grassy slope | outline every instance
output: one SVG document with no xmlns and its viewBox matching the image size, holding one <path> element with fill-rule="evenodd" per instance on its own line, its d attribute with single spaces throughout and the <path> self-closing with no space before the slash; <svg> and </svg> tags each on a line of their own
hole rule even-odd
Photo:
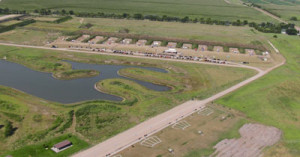
<svg viewBox="0 0 300 157">
<path fill-rule="evenodd" d="M 233 8 L 231 4 L 226 3 L 222 0 L 179 0 L 175 1 L 171 0 L 164 0 L 160 1 L 154 0 L 150 0 L 146 1 L 142 0 L 115 0 L 111 1 L 103 0 L 85 0 L 87 1 L 73 0 L 64 1 L 56 0 L 5 0 L 0 3 L 4 7 L 23 10 L 25 8 L 28 10 L 33 10 L 37 8 L 63 9 L 79 11 L 84 12 L 98 12 L 121 13 L 132 13 L 130 14 L 138 13 L 160 15 L 182 16 L 201 17 L 210 17 L 215 19 L 232 20 L 243 19 L 247 19 L 253 21 L 264 21 L 269 18 L 261 13 L 255 11 L 250 8 L 245 7 L 241 5 L 236 5 Z"/>
<path fill-rule="evenodd" d="M 267 125 L 271 125 L 280 128 L 283 132 L 282 144 L 289 149 L 290 153 L 296 156 L 300 154 L 299 150 L 300 146 L 299 140 L 300 140 L 300 98 L 300 75 L 299 73 L 300 69 L 299 62 L 300 52 L 299 37 L 283 36 L 279 36 L 279 39 L 271 39 L 274 44 L 287 59 L 287 63 L 283 66 L 271 72 L 267 75 L 251 84 L 244 87 L 232 93 L 217 101 L 217 103 L 242 111 L 250 118 Z M 270 150 L 273 151 L 277 150 Z"/>
</svg>

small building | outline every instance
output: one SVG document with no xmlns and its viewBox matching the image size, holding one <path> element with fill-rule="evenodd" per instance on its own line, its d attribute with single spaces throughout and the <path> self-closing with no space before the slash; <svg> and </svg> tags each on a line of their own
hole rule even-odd
<svg viewBox="0 0 300 157">
<path fill-rule="evenodd" d="M 132 41 L 132 39 L 126 38 L 122 40 L 121 43 L 127 45 L 131 43 Z"/>
<path fill-rule="evenodd" d="M 145 46 L 147 42 L 147 40 L 138 40 L 136 44 L 138 46 Z"/>
<path fill-rule="evenodd" d="M 178 43 L 172 42 L 168 42 L 168 43 L 167 47 L 170 48 L 175 48 L 177 44 Z"/>
<path fill-rule="evenodd" d="M 246 53 L 250 55 L 251 56 L 255 55 L 255 51 L 252 49 L 245 49 Z"/>
<path fill-rule="evenodd" d="M 229 52 L 233 53 L 237 53 L 235 54 L 239 53 L 239 52 L 238 48 L 229 48 Z"/>
<path fill-rule="evenodd" d="M 105 43 L 110 45 L 111 44 L 117 43 L 115 42 L 119 39 L 115 37 L 110 37 Z"/>
<path fill-rule="evenodd" d="M 286 29 L 282 29 L 281 32 L 281 34 L 287 34 L 286 31 Z"/>
<path fill-rule="evenodd" d="M 157 47 L 161 45 L 161 41 L 153 41 L 152 45 L 153 47 Z"/>
<path fill-rule="evenodd" d="M 223 52 L 223 47 L 221 46 L 214 46 L 214 51 L 217 52 Z"/>
<path fill-rule="evenodd" d="M 192 44 L 183 44 L 182 48 L 185 49 L 191 49 L 192 48 Z"/>
<path fill-rule="evenodd" d="M 61 142 L 57 144 L 56 144 L 51 148 L 54 152 L 58 153 L 62 151 L 71 147 L 72 146 L 72 142 L 68 141 L 70 140 L 66 140 Z"/>
<path fill-rule="evenodd" d="M 203 52 L 203 51 L 207 51 L 207 45 L 199 45 L 198 48 L 199 50 Z"/>
</svg>

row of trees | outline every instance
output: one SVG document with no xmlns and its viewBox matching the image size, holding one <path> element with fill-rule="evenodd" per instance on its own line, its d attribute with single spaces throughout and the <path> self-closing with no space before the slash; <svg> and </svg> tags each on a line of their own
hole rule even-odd
<svg viewBox="0 0 300 157">
<path fill-rule="evenodd" d="M 0 14 L 27 14 L 27 13 L 24 9 L 23 11 L 17 10 L 11 10 L 8 8 L 0 8 Z"/>
<path fill-rule="evenodd" d="M 52 14 L 61 15 L 74 15 L 80 17 L 104 18 L 125 19 L 145 20 L 158 21 L 175 22 L 190 23 L 194 23 L 222 25 L 229 26 L 229 25 L 238 26 L 242 26 L 249 25 L 249 26 L 254 28 L 259 31 L 267 33 L 279 33 L 283 30 L 281 29 L 286 29 L 287 34 L 292 35 L 294 35 L 298 33 L 293 24 L 275 24 L 267 22 L 260 23 L 250 22 L 250 23 L 246 20 L 227 21 L 208 18 L 191 18 L 187 16 L 183 17 L 178 17 L 165 15 L 161 16 L 155 15 L 144 15 L 139 13 L 131 15 L 132 14 L 124 13 L 123 14 L 105 13 L 97 12 L 99 13 L 77 12 L 72 11 L 74 10 L 67 11 L 63 9 L 64 10 L 58 11 L 59 10 L 53 11 L 49 9 L 43 9 L 37 10 L 37 9 L 33 12 L 43 15 L 54 15 Z M 67 16 L 61 19 L 62 21 L 71 19 L 71 16 Z M 253 6 L 261 8 L 259 5 L 253 4 L 252 3 Z M 0 11 L 4 10 L 8 11 L 10 9 L 0 9 Z"/>
</svg>

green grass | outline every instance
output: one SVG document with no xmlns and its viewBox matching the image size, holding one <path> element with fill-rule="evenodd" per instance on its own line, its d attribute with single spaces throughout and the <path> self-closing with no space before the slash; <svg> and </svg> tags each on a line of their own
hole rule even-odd
<svg viewBox="0 0 300 157">
<path fill-rule="evenodd" d="M 31 45 L 35 45 L 40 46 L 44 45 L 48 42 L 51 42 L 57 39 L 60 34 L 60 33 L 48 31 L 30 30 L 23 29 L 19 28 L 16 29 L 8 32 L 2 33 L 0 35 L 0 41 L 3 42 L 10 42 L 18 44 Z"/>
<path fill-rule="evenodd" d="M 20 149 L 18 149 L 14 151 L 6 153 L 3 157 L 7 155 L 11 155 L 15 157 L 29 157 L 27 156 L 36 157 L 46 156 L 49 157 L 65 157 L 75 153 L 76 152 L 89 146 L 90 145 L 77 137 L 73 135 L 69 134 L 70 135 L 64 135 L 57 137 L 56 137 L 51 140 L 45 142 L 41 142 L 37 144 L 31 145 L 26 146 Z M 53 152 L 50 148 L 54 145 L 60 142 L 64 141 L 65 140 L 70 140 L 68 141 L 72 142 L 73 146 L 59 153 L 57 153 Z M 45 146 L 49 148 L 46 151 Z"/>
<path fill-rule="evenodd" d="M 109 1 L 105 0 L 88 0 L 84 1 L 76 0 L 61 1 L 57 0 L 53 0 L 49 1 L 45 0 L 10 0 L 8 1 L 2 1 L 0 5 L 4 8 L 7 7 L 11 9 L 15 9 L 24 10 L 24 9 L 33 11 L 35 9 L 47 8 L 55 10 L 60 10 L 64 9 L 69 10 L 73 10 L 76 12 L 95 12 L 116 13 L 120 14 L 125 13 L 133 14 L 137 13 L 157 15 L 166 15 L 184 17 L 182 16 L 198 17 L 196 18 L 205 17 L 210 17 L 215 19 L 228 20 L 238 20 L 236 19 L 255 21 L 264 21 L 272 19 L 250 8 L 245 7 L 241 5 L 234 5 L 228 4 L 222 0 L 212 0 L 208 1 L 204 0 L 180 0 L 176 1 L 170 0 L 164 0 L 160 1 L 154 0 L 150 0 L 146 1 L 142 0 L 130 0 L 126 1 L 120 0 Z"/>
<path fill-rule="evenodd" d="M 268 125 L 274 126 L 282 130 L 283 132 L 282 144 L 288 148 L 290 154 L 294 156 L 299 156 L 300 154 L 299 150 L 300 146 L 300 142 L 293 143 L 290 141 L 296 141 L 300 139 L 300 127 L 299 123 L 300 117 L 300 99 L 299 95 L 300 87 L 299 62 L 300 52 L 299 37 L 293 37 L 280 35 L 278 39 L 272 39 L 270 34 L 269 37 L 273 43 L 286 58 L 287 60 L 286 64 L 268 74 L 262 78 L 218 100 L 217 103 L 242 111 L 250 118 L 258 122 Z"/>
<path fill-rule="evenodd" d="M 250 27 L 224 26 L 213 25 L 199 24 L 189 23 L 167 22 L 150 21 L 142 20 L 125 20 L 115 19 L 93 18 L 84 18 L 84 22 L 93 24 L 93 27 L 89 29 L 89 31 L 96 32 L 107 32 L 118 33 L 120 29 L 128 29 L 131 34 L 143 35 L 152 36 L 173 38 L 177 38 L 195 40 L 212 41 L 219 42 L 232 43 L 249 44 L 253 43 L 257 41 L 262 42 L 264 41 L 261 36 L 261 33 L 256 31 L 251 31 Z M 37 22 L 32 24 L 25 27 L 26 29 L 59 31 L 64 32 L 78 31 L 83 29 L 80 29 L 80 18 L 75 18 L 75 16 L 72 20 L 65 22 L 61 24 L 56 24 L 41 22 Z"/>
<path fill-rule="evenodd" d="M 67 80 L 75 79 L 80 78 L 92 77 L 96 76 L 100 74 L 101 73 L 95 70 L 68 70 L 70 71 L 65 71 L 56 73 L 55 72 L 53 76 L 58 79 Z"/>
</svg>

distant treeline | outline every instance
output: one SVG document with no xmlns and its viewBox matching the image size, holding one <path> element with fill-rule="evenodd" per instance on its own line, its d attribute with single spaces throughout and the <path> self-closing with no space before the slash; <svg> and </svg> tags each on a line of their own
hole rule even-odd
<svg viewBox="0 0 300 157">
<path fill-rule="evenodd" d="M 15 29 L 16 27 L 20 27 L 28 25 L 32 23 L 37 22 L 35 20 L 31 19 L 27 20 L 26 20 L 19 23 L 14 24 L 7 26 L 1 27 L 0 29 L 0 33 L 1 33 Z"/>
<path fill-rule="evenodd" d="M 77 12 L 72 11 L 74 10 L 67 11 L 63 9 L 63 10 L 59 11 L 57 10 L 53 11 L 49 9 L 43 9 L 37 10 L 37 8 L 34 12 L 39 14 L 42 15 L 54 15 L 52 14 L 65 16 L 67 17 L 65 17 L 60 20 L 69 20 L 71 16 L 67 16 L 65 15 L 74 15 L 78 17 L 102 18 L 125 19 L 143 20 L 158 21 L 174 22 L 191 23 L 197 23 L 214 25 L 237 26 L 242 26 L 249 25 L 249 26 L 254 28 L 259 31 L 267 33 L 280 33 L 282 29 L 286 29 L 287 30 L 287 34 L 291 35 L 295 35 L 297 34 L 297 30 L 295 28 L 293 24 L 284 24 L 282 23 L 278 24 L 268 23 L 270 22 L 264 23 L 266 22 L 259 23 L 253 22 L 249 22 L 246 20 L 239 20 L 233 21 L 219 20 L 208 18 L 191 18 L 187 16 L 183 17 L 178 17 L 165 15 L 161 16 L 155 15 L 147 15 L 139 14 L 141 13 L 130 15 L 132 14 L 124 13 L 123 14 L 105 13 L 97 12 L 99 13 Z"/>
</svg>

